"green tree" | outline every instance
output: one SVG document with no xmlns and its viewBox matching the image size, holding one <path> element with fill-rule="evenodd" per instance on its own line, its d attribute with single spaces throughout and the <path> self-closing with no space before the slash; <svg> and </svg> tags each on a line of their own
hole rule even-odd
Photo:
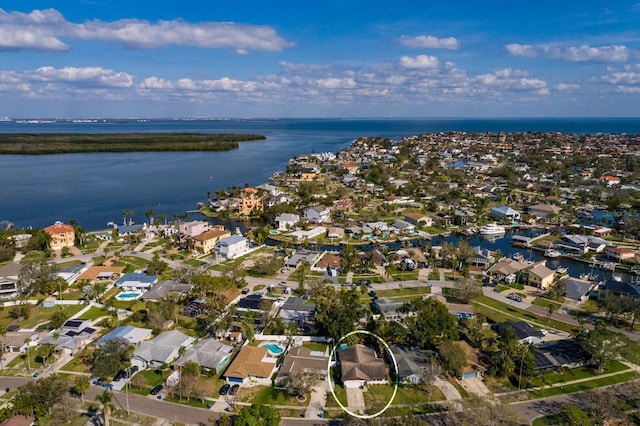
<svg viewBox="0 0 640 426">
<path fill-rule="evenodd" d="M 331 298 L 322 298 L 317 301 L 316 308 L 316 324 L 313 334 L 330 337 L 337 341 L 346 334 L 354 329 L 354 323 L 360 318 L 361 314 L 359 308 L 360 304 L 358 295 L 354 292 L 342 289 L 338 295 L 331 295 Z"/>
<path fill-rule="evenodd" d="M 101 403 L 104 418 L 104 422 L 105 426 L 109 426 L 109 418 L 111 407 L 111 401 L 114 395 L 107 390 L 104 390 L 104 392 L 95 398 Z"/>
<path fill-rule="evenodd" d="M 61 327 L 67 320 L 70 316 L 65 312 L 63 308 L 57 308 L 53 314 L 52 313 L 50 322 L 52 327 L 56 329 Z"/>
<path fill-rule="evenodd" d="M 267 406 L 253 404 L 248 407 L 246 406 L 241 409 L 238 414 L 233 420 L 233 426 L 278 426 L 280 421 L 280 416 L 277 410 Z"/>
<path fill-rule="evenodd" d="M 597 321 L 594 329 L 588 332 L 580 334 L 577 339 L 581 346 L 591 357 L 592 362 L 595 364 L 599 371 L 602 371 L 605 363 L 619 357 L 621 349 L 625 347 L 626 343 L 624 339 L 619 333 L 613 332 L 607 329 L 603 321 Z"/>
<path fill-rule="evenodd" d="M 46 360 L 51 356 L 55 349 L 55 345 L 54 345 L 50 343 L 44 343 L 46 344 L 42 344 L 38 345 L 36 352 L 37 354 L 40 358 L 42 360 L 43 366 L 46 365 Z"/>
<path fill-rule="evenodd" d="M 90 379 L 88 376 L 80 375 L 81 376 L 76 376 L 75 381 L 74 388 L 76 392 L 80 394 L 82 402 L 84 403 L 84 393 L 89 389 L 91 382 L 90 384 Z"/>
<path fill-rule="evenodd" d="M 160 259 L 159 254 L 155 252 L 152 259 L 147 266 L 147 273 L 151 275 L 159 275 L 163 274 L 168 267 L 168 264 Z"/>
<path fill-rule="evenodd" d="M 458 339 L 458 325 L 454 318 L 448 311 L 445 305 L 431 298 L 427 298 L 426 300 L 416 299 L 406 303 L 399 310 L 405 313 L 412 313 L 416 314 L 405 318 L 405 323 L 408 327 L 417 345 L 423 348 L 429 346 L 433 347 L 445 340 L 454 340 Z"/>
<path fill-rule="evenodd" d="M 442 361 L 444 366 L 450 374 L 456 377 L 461 377 L 463 368 L 468 365 L 465 351 L 458 345 L 451 341 L 444 341 L 439 345 L 438 350 L 440 358 Z"/>
<path fill-rule="evenodd" d="M 19 387 L 13 400 L 13 404 L 15 412 L 24 415 L 40 417 L 48 415 L 51 409 L 56 403 L 60 402 L 68 390 L 68 385 L 66 381 L 58 376 L 54 374 L 53 375 L 30 382 L 23 386 Z"/>
<path fill-rule="evenodd" d="M 107 341 L 93 352 L 92 374 L 96 377 L 104 380 L 113 377 L 119 371 L 125 368 L 129 365 L 133 351 L 133 347 L 125 338 L 115 338 Z"/>
</svg>

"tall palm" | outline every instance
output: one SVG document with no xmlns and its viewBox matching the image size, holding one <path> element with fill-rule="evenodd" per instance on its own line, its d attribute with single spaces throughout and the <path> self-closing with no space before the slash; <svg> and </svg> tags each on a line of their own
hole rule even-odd
<svg viewBox="0 0 640 426">
<path fill-rule="evenodd" d="M 154 222 L 154 217 L 156 214 L 157 213 L 153 210 L 147 210 L 145 213 L 145 218 L 146 216 L 149 221 L 149 225 L 152 225 Z"/>
<path fill-rule="evenodd" d="M 3 364 L 4 356 L 4 336 L 5 338 L 7 332 L 6 327 L 4 324 L 0 324 L 0 338 L 1 336 L 0 343 L 1 346 L 0 351 L 0 366 L 2 369 L 3 375 L 4 373 L 4 362 Z"/>
<path fill-rule="evenodd" d="M 109 426 L 109 418 L 111 402 L 113 395 L 106 390 L 103 393 L 96 398 L 101 404 L 103 408 L 104 422 L 105 426 Z"/>
</svg>

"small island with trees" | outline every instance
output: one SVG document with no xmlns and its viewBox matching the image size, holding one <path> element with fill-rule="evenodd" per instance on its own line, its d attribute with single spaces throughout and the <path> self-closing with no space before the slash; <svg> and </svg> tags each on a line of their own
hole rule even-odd
<svg viewBox="0 0 640 426">
<path fill-rule="evenodd" d="M 159 152 L 182 151 L 226 151 L 237 149 L 240 142 L 248 141 L 265 140 L 266 136 L 250 134 L 215 134 L 193 133 L 119 133 L 97 134 L 80 134 L 54 133 L 30 134 L 24 133 L 14 134 L 6 133 L 0 135 L 0 154 L 25 154 L 29 155 L 104 152 Z"/>
</svg>

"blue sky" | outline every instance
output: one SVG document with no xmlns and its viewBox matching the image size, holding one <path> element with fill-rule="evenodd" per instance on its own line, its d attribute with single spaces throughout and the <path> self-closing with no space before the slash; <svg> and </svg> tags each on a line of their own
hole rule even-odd
<svg viewBox="0 0 640 426">
<path fill-rule="evenodd" d="M 0 116 L 77 118 L 100 117 L 388 117 L 640 117 L 640 1 L 447 1 L 443 2 L 355 0 L 224 1 L 68 0 L 55 2 L 3 0 L 0 11 Z"/>
</svg>

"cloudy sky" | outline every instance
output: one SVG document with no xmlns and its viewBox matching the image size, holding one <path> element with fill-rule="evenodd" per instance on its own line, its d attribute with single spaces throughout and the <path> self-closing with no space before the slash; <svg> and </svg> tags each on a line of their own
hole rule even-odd
<svg viewBox="0 0 640 426">
<path fill-rule="evenodd" d="M 76 0 L 57 1 L 3 0 L 0 6 L 0 116 L 77 118 L 84 117 L 547 117 L 561 116 L 640 117 L 640 2 L 619 0 L 457 1 L 300 0 L 260 1 Z"/>
</svg>

